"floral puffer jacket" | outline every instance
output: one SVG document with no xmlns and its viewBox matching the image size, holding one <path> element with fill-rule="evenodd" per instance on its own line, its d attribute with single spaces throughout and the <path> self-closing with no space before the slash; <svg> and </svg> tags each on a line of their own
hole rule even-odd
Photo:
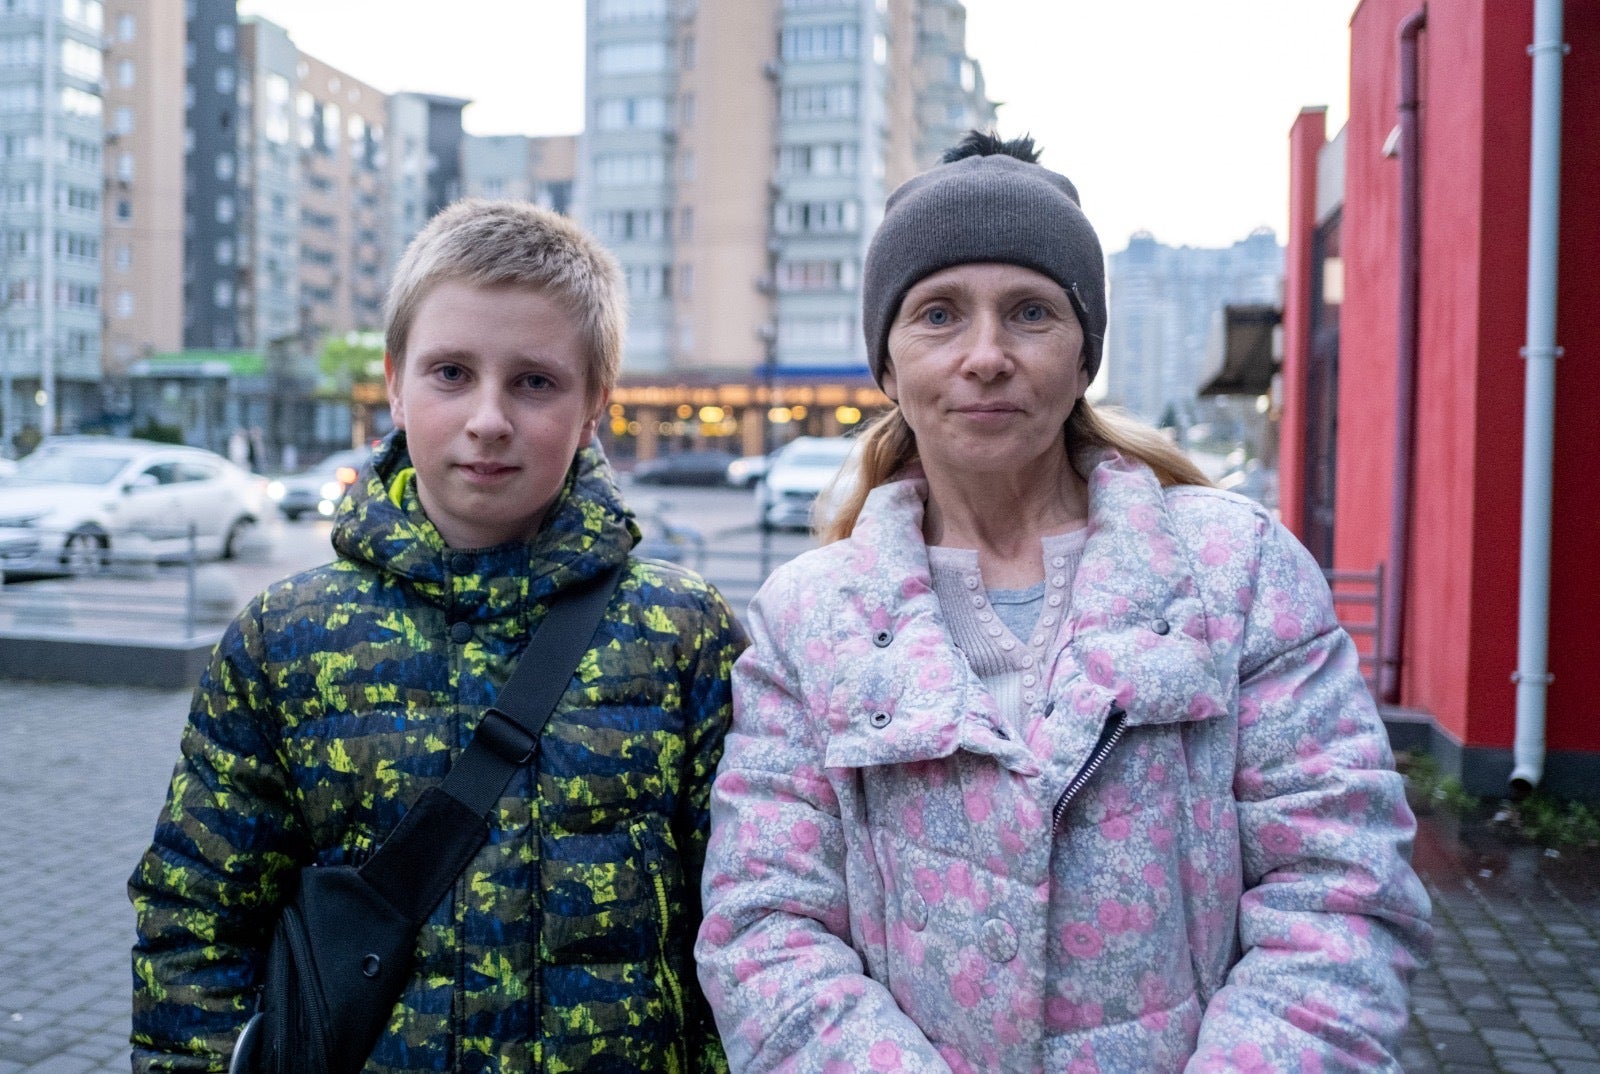
<svg viewBox="0 0 1600 1074">
<path fill-rule="evenodd" d="M 638 1071 L 711 1074 L 726 1067 L 691 965 L 710 786 L 731 708 L 728 674 L 745 636 L 720 596 L 691 571 L 630 556 L 639 534 L 599 451 L 580 450 L 559 501 L 533 540 L 474 551 L 448 549 L 420 507 L 401 434 L 393 436 L 342 504 L 333 531 L 338 560 L 274 585 L 250 603 L 223 637 L 196 693 L 168 800 L 129 885 L 137 916 L 132 1031 L 134 1072 L 220 1072 L 255 1001 L 254 986 L 269 932 L 299 866 L 363 862 L 425 789 L 438 785 L 469 739 L 554 595 L 622 562 L 625 570 L 593 642 L 545 729 L 537 763 L 519 770 L 503 795 L 488 839 L 420 931 L 413 973 L 365 1069 L 371 1074 L 432 1071 L 484 1074 Z"/>
<path fill-rule="evenodd" d="M 751 608 L 753 646 L 734 668 L 735 718 L 712 796 L 713 832 L 704 879 L 705 916 L 697 947 L 701 978 L 735 1071 L 1194 1072 L 1397 1072 L 1394 1054 L 1406 1017 L 1406 979 L 1429 942 L 1428 899 L 1407 860 L 1414 826 L 1386 739 L 1316 565 L 1292 537 L 1250 501 L 1211 488 L 1161 488 L 1149 469 L 1108 452 L 1091 470 L 1087 542 L 1039 701 L 1012 730 L 945 631 L 920 534 L 926 486 L 914 477 L 874 489 L 852 537 L 796 559 L 771 578 Z"/>
</svg>

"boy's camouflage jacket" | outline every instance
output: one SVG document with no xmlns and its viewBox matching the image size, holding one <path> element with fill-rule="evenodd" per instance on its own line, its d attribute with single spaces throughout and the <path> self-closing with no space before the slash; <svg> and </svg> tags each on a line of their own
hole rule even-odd
<svg viewBox="0 0 1600 1074">
<path fill-rule="evenodd" d="M 224 635 L 196 693 L 166 807 L 129 884 L 139 923 L 134 957 L 134 1071 L 220 1071 L 253 1004 L 252 982 L 287 882 L 302 865 L 360 862 L 395 825 L 409 803 L 445 776 L 543 613 L 547 596 L 627 556 L 639 533 L 598 450 L 580 451 L 563 496 L 533 542 L 479 551 L 449 551 L 418 505 L 401 434 L 395 435 L 341 506 L 333 537 L 338 560 L 275 585 L 251 602 Z M 722 599 L 695 575 L 671 566 L 634 559 L 546 734 L 537 771 L 520 772 L 506 792 L 489 840 L 419 935 L 416 970 L 366 1068 L 368 1072 L 688 1071 L 725 1069 L 691 963 L 710 786 L 730 711 L 729 670 L 745 639 Z"/>
</svg>

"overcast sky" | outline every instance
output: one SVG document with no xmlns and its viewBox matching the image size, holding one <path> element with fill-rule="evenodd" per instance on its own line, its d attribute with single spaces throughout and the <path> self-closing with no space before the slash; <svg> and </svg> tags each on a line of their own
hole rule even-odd
<svg viewBox="0 0 1600 1074">
<path fill-rule="evenodd" d="M 1330 134 L 1345 121 L 1348 69 L 1348 22 L 1357 0 L 968 0 L 968 50 L 983 65 L 990 97 L 999 101 L 1002 134 L 1031 133 L 1044 150 L 1043 161 L 1072 177 L 1108 251 L 1124 248 L 1128 235 L 1142 227 L 1169 244 L 1225 246 L 1264 224 L 1284 233 L 1286 209 L 1288 130 L 1302 106 L 1328 105 Z M 414 90 L 471 98 L 463 121 L 471 133 L 573 134 L 582 126 L 583 0 L 239 0 L 240 14 L 259 14 L 286 28 L 299 48 L 386 92 Z"/>
</svg>

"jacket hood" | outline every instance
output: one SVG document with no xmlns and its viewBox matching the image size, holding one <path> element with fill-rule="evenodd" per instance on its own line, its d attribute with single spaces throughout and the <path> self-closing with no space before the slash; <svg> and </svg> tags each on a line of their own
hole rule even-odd
<svg viewBox="0 0 1600 1074">
<path fill-rule="evenodd" d="M 412 465 L 403 430 L 395 430 L 378 447 L 336 510 L 332 542 L 340 556 L 404 579 L 426 597 L 444 600 L 450 591 L 451 575 L 479 574 L 487 587 L 500 578 L 525 581 L 532 601 L 593 576 L 624 559 L 642 536 L 633 515 L 624 503 L 613 472 L 596 440 L 577 452 L 563 488 L 538 533 L 530 539 L 483 549 L 451 549 L 425 514 L 412 481 L 403 482 L 395 492 L 395 477 Z"/>
</svg>

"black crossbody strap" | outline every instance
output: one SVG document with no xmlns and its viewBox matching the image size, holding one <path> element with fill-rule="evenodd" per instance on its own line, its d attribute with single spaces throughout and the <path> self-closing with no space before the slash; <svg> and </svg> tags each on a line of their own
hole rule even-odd
<svg viewBox="0 0 1600 1074">
<path fill-rule="evenodd" d="M 488 837 L 487 819 L 517 769 L 533 760 L 544 728 L 590 646 L 624 568 L 622 564 L 565 593 L 552 604 L 478 728 L 441 785 L 424 793 L 359 872 L 384 898 L 416 924 L 422 923 Z"/>
</svg>

